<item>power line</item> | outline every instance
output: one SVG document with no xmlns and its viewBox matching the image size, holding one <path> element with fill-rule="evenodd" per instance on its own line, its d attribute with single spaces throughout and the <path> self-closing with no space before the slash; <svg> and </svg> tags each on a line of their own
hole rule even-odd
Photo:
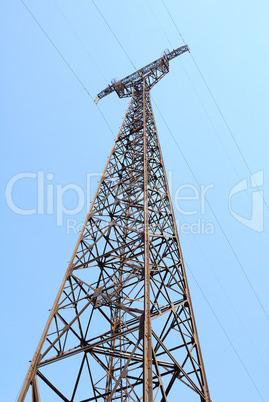
<svg viewBox="0 0 269 402">
<path fill-rule="evenodd" d="M 52 40 L 43 28 L 32 12 L 24 2 L 25 1 L 21 0 L 22 3 L 28 12 L 34 20 L 43 33 L 49 41 L 56 51 L 61 58 L 68 67 L 82 87 L 92 100 L 94 103 L 94 99 L 89 91 L 78 76 L 71 66 L 60 51 Z M 102 112 L 98 106 L 98 110 L 104 120 L 110 131 L 114 139 L 115 139 L 114 133 L 113 132 L 110 126 Z"/>
<path fill-rule="evenodd" d="M 66 17 L 62 10 L 57 3 L 56 0 L 53 0 L 53 1 L 59 12 L 69 27 L 76 38 L 79 42 L 82 47 L 86 53 L 88 57 L 95 67 L 106 83 L 108 86 L 109 84 L 109 83 L 98 65 L 95 61 L 91 54 L 88 50 L 87 48 L 72 25 L 68 19 Z M 124 109 L 121 102 L 120 101 L 117 97 L 118 103 L 122 111 L 124 111 Z M 113 133 L 114 139 L 115 137 Z"/>
<path fill-rule="evenodd" d="M 215 98 L 206 81 L 199 67 L 192 54 L 191 52 L 190 54 L 192 59 L 202 79 L 212 98 L 225 124 L 225 125 L 229 132 L 241 156 L 251 176 L 252 174 L 252 173 L 248 164 L 236 140 L 228 124 L 226 119 L 223 114 Z M 260 188 L 257 184 L 254 177 L 252 176 L 252 179 L 261 194 L 261 190 Z M 265 207 L 266 205 L 267 210 L 269 210 L 269 208 L 264 197 L 263 196 L 263 200 Z"/>
<path fill-rule="evenodd" d="M 39 27 L 42 31 L 51 44 L 62 59 L 68 67 L 77 80 L 85 91 L 90 97 L 94 102 L 94 99 L 88 90 L 78 76 L 70 65 L 67 61 L 63 55 L 52 40 L 48 35 L 39 22 L 28 7 L 24 2 L 25 1 L 21 0 L 22 3 L 34 20 Z"/>
<path fill-rule="evenodd" d="M 176 29 L 184 44 L 186 44 L 186 43 L 183 37 L 176 24 L 173 18 L 168 9 L 163 0 L 161 0 L 164 6 L 172 21 L 176 28 Z"/>
<path fill-rule="evenodd" d="M 195 277 L 194 276 L 188 265 L 185 263 L 194 280 L 196 284 L 200 290 L 203 296 L 212 312 L 221 328 L 226 337 L 230 344 L 233 350 L 237 356 L 246 373 L 254 386 L 261 399 L 264 401 L 264 399 L 261 394 L 253 379 L 251 375 L 247 369 L 244 363 L 236 349 L 231 340 L 228 334 L 225 330 L 219 319 L 206 296 Z"/>
<path fill-rule="evenodd" d="M 116 40 L 123 51 L 134 68 L 136 71 L 137 69 L 132 61 L 124 48 L 121 43 L 118 39 L 114 32 L 110 26 L 107 21 L 104 17 L 102 13 L 94 1 L 95 0 L 92 0 L 92 2 L 102 18 L 105 23 L 108 27 L 110 31 Z"/>
<path fill-rule="evenodd" d="M 113 131 L 110 126 L 108 122 L 103 113 L 98 105 L 96 105 L 98 110 L 106 124 L 110 131 L 115 141 L 116 138 L 113 132 Z"/>
<path fill-rule="evenodd" d="M 218 219 L 210 204 L 206 198 L 205 199 L 206 201 L 220 228 L 226 240 L 242 271 L 254 294 L 268 321 L 269 317 L 259 297 L 254 288 L 237 255 L 223 228 Z M 155 102 L 155 104 L 171 135 L 187 165 L 189 169 L 197 184 L 200 185 L 195 175 L 183 153 L 178 144 L 169 127 L 167 123 L 163 117 L 159 109 Z M 214 101 L 232 136 L 234 138 L 232 133 L 221 111 L 216 102 L 214 97 L 200 71 L 200 73 Z M 178 32 L 184 43 L 185 43 L 184 39 L 177 26 L 168 9 L 163 0 L 161 0 L 165 7 L 170 17 Z M 193 59 L 199 72 L 199 67 Z M 240 150 L 240 152 L 243 157 L 243 155 Z M 250 174 L 251 174 L 250 170 L 248 167 Z M 239 146 L 237 144 L 239 151 Z M 244 158 L 245 164 L 246 162 Z"/>
<path fill-rule="evenodd" d="M 239 179 L 240 179 L 240 176 L 236 167 L 231 157 L 222 140 L 207 111 L 206 108 L 194 86 L 190 78 L 182 64 L 180 60 L 179 61 L 180 65 L 186 76 L 193 90 L 203 109 L 214 131 L 217 135 L 219 140 L 229 159 Z M 173 49 L 173 46 L 163 27 L 157 18 L 155 13 L 150 5 L 147 0 L 147 2 L 148 6 L 151 11 L 161 30 L 164 35 L 171 46 Z M 255 207 L 254 205 L 254 209 L 260 219 L 262 219 L 259 213 Z M 183 41 L 185 43 L 184 39 L 176 25 L 177 30 Z M 169 15 L 171 16 L 168 9 L 167 8 L 164 3 L 165 8 L 166 8 Z M 248 196 L 246 192 L 244 192 L 244 193 L 247 199 L 249 197 Z M 267 231 L 264 227 L 264 232 L 268 235 Z"/>
<path fill-rule="evenodd" d="M 239 314 L 238 313 L 227 293 L 222 285 L 220 280 L 216 274 L 211 264 L 203 250 L 198 241 L 196 236 L 192 233 L 191 234 L 192 236 L 195 240 L 200 250 L 203 255 L 206 262 L 217 281 L 225 296 L 228 301 L 241 324 L 242 327 L 250 340 L 255 351 L 260 358 L 265 367 L 267 368 L 267 365 L 260 354 L 256 347 L 255 343 L 252 339 L 250 335 L 242 321 Z"/>
<path fill-rule="evenodd" d="M 53 2 L 62 16 L 65 21 L 66 22 L 80 44 L 82 46 L 88 57 L 94 65 L 106 83 L 108 84 L 108 82 L 106 78 L 99 67 L 96 63 L 92 56 L 83 42 L 80 38 L 76 31 L 71 24 L 69 20 L 68 20 L 63 12 L 57 3 L 56 0 L 53 0 Z"/>
<path fill-rule="evenodd" d="M 206 197 L 205 196 L 205 200 L 211 211 L 223 234 L 227 242 L 243 273 L 257 300 L 267 319 L 269 320 L 269 317 L 259 297 L 254 288 L 237 255 L 230 241 L 223 228 L 212 207 Z M 194 173 L 186 158 L 178 144 L 178 143 L 162 114 L 155 101 L 154 103 L 155 105 L 166 126 L 172 137 L 184 160 L 190 171 L 198 186 L 199 186 L 199 182 Z"/>
<path fill-rule="evenodd" d="M 167 35 L 159 21 L 157 17 L 156 16 L 155 12 L 154 12 L 152 7 L 151 6 L 147 0 L 146 2 L 154 17 L 160 28 L 165 36 L 171 47 L 172 50 L 173 48 L 173 46 Z"/>
<path fill-rule="evenodd" d="M 190 54 L 192 59 L 210 95 L 221 117 L 237 148 L 251 176 L 252 174 L 251 170 L 235 138 L 229 125 L 216 100 L 199 67 L 192 54 L 191 52 Z M 174 20 L 163 0 L 161 0 L 176 29 L 184 44 L 185 44 L 185 41 Z M 252 179 L 260 193 L 262 194 L 262 191 L 256 182 L 254 177 L 252 175 Z M 263 196 L 263 202 L 269 212 L 269 208 L 264 197 Z"/>
</svg>

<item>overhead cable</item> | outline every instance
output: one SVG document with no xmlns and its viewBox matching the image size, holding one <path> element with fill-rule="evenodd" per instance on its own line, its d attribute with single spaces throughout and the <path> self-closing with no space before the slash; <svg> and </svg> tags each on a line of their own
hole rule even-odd
<svg viewBox="0 0 269 402">
<path fill-rule="evenodd" d="M 259 186 L 256 182 L 255 178 L 252 174 L 251 170 L 236 140 L 230 127 L 215 98 L 200 69 L 191 52 L 190 54 L 192 59 L 210 95 L 225 125 L 233 140 L 233 141 L 237 148 L 249 172 L 252 177 L 253 182 L 255 183 L 255 186 L 259 191 L 262 196 L 262 191 Z M 185 44 L 185 41 L 181 33 L 178 28 L 178 27 L 163 0 L 161 0 L 176 29 L 184 44 Z M 264 197 L 263 198 L 263 202 L 269 212 L 269 208 Z"/>
<path fill-rule="evenodd" d="M 238 264 L 254 294 L 256 299 L 258 302 L 266 317 L 269 321 L 269 317 L 258 295 L 253 286 L 236 253 L 228 237 L 214 211 L 211 205 L 206 197 L 205 196 L 205 200 L 211 211 L 227 242 L 232 252 L 238 263 Z M 168 125 L 156 103 L 154 102 L 155 105 L 166 126 L 172 137 L 184 160 L 190 171 L 198 186 L 199 186 L 199 184 L 198 180 L 181 149 L 179 146 L 177 141 Z"/>
<path fill-rule="evenodd" d="M 237 356 L 246 373 L 251 381 L 262 401 L 265 401 L 258 388 L 251 375 L 245 365 L 237 350 L 234 345 L 225 329 L 221 323 L 212 306 L 206 296 L 192 272 L 189 267 L 185 261 L 185 264 L 188 270 L 191 274 L 195 282 L 203 296 L 205 300 L 212 312 L 216 319 L 224 334 L 231 346 L 234 352 Z"/>
<path fill-rule="evenodd" d="M 36 23 L 41 30 L 54 48 L 64 62 L 68 67 L 82 87 L 92 100 L 94 103 L 94 98 L 73 69 L 66 59 L 63 55 L 49 36 L 39 22 L 23 0 L 21 0 L 22 3 Z M 115 137 L 113 132 L 108 122 L 99 107 L 97 105 L 98 109 L 98 110 L 106 124 L 110 131 L 114 139 L 115 139 Z"/>
</svg>

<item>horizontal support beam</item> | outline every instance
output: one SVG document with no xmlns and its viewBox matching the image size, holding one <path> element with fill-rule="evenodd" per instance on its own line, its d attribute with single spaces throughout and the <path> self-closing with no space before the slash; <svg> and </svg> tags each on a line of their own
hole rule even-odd
<svg viewBox="0 0 269 402">
<path fill-rule="evenodd" d="M 124 94 L 124 89 L 126 92 L 125 96 L 131 96 L 132 87 L 133 87 L 144 79 L 148 79 L 151 75 L 152 80 L 151 85 L 152 87 L 156 82 L 154 81 L 159 81 L 160 77 L 156 76 L 155 79 L 153 75 L 160 70 L 164 74 L 163 67 L 167 67 L 167 74 L 169 67 L 169 61 L 187 51 L 190 52 L 189 48 L 186 44 L 174 50 L 169 53 L 165 53 L 162 57 L 158 59 L 138 70 L 134 73 L 125 77 L 122 80 L 114 82 L 105 89 L 98 94 L 95 100 L 96 105 L 100 99 L 106 96 L 115 91 L 116 91 L 121 98 Z M 123 91 L 123 95 L 121 96 L 118 93 Z"/>
</svg>

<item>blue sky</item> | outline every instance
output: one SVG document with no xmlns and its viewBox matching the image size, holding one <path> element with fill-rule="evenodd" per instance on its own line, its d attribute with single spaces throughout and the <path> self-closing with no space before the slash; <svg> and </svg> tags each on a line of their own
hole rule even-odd
<svg viewBox="0 0 269 402">
<path fill-rule="evenodd" d="M 94 174 L 102 172 L 129 100 L 119 100 L 114 93 L 100 101 L 99 110 L 92 100 L 114 77 L 118 80 L 158 58 L 166 47 L 171 50 L 184 44 L 178 30 L 190 47 L 191 54 L 184 54 L 170 63 L 170 73 L 152 91 L 154 112 L 171 190 L 212 401 L 268 401 L 268 106 L 269 106 L 268 1 L 197 1 L 179 2 L 174 0 L 127 1 L 91 0 L 72 1 L 54 0 L 45 1 L 24 0 L 40 27 L 20 0 L 1 3 L 2 259 L 2 307 L 1 356 L 2 364 L 0 401 L 15 401 L 34 353 L 78 236 L 79 224 L 86 218 L 88 199 L 92 198 L 99 179 Z M 205 196 L 211 206 L 204 205 L 201 186 L 209 186 Z M 261 204 L 261 194 L 256 186 L 258 182 L 266 200 L 267 206 Z M 205 84 L 205 81 L 217 102 L 217 107 Z M 194 59 L 205 80 L 204 82 L 194 62 Z"/>
</svg>

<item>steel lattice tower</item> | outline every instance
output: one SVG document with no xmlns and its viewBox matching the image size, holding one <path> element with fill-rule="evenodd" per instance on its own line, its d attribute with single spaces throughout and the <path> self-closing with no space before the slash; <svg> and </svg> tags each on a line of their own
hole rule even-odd
<svg viewBox="0 0 269 402">
<path fill-rule="evenodd" d="M 52 393 L 49 401 L 142 401 L 146 402 L 171 400 L 171 389 L 183 384 L 191 389 L 201 402 L 210 402 L 210 398 L 181 250 L 158 137 L 150 99 L 150 90 L 169 70 L 169 60 L 189 50 L 186 45 L 169 53 L 133 74 L 111 85 L 98 95 L 97 100 L 114 91 L 121 97 L 131 97 L 130 103 L 101 179 L 67 270 L 36 352 L 33 358 L 18 400 L 24 401 L 31 385 L 33 402 L 44 401 L 37 380 Z M 181 399 L 179 386 L 177 400 Z"/>
</svg>

